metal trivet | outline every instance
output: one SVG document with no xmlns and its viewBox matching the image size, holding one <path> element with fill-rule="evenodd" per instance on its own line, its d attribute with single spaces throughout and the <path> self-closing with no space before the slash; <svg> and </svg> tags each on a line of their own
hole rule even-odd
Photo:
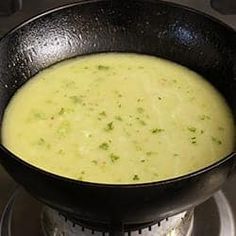
<svg viewBox="0 0 236 236">
<path fill-rule="evenodd" d="M 44 207 L 42 211 L 41 218 L 42 228 L 45 236 L 77 236 L 75 235 L 86 236 L 95 235 L 107 236 L 110 234 L 104 231 L 104 228 L 100 225 L 77 220 L 76 222 L 62 215 L 55 210 L 48 207 Z M 125 235 L 128 236 L 145 235 L 152 236 L 156 235 L 161 236 L 190 236 L 192 232 L 193 226 L 193 210 L 189 210 L 191 211 L 184 212 L 161 221 L 142 224 L 132 225 L 125 225 L 124 227 Z"/>
</svg>

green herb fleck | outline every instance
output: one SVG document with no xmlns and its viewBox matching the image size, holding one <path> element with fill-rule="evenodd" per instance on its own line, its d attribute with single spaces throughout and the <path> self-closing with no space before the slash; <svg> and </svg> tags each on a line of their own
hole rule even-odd
<svg viewBox="0 0 236 236">
<path fill-rule="evenodd" d="M 144 108 L 140 107 L 138 107 L 137 110 L 139 113 L 143 113 L 144 112 Z"/>
<path fill-rule="evenodd" d="M 190 142 L 193 144 L 196 144 L 198 142 L 194 140 Z"/>
<path fill-rule="evenodd" d="M 81 171 L 80 174 L 80 176 L 76 179 L 81 180 L 83 180 L 84 176 L 83 176 L 85 173 L 85 171 Z"/>
<path fill-rule="evenodd" d="M 105 111 L 101 111 L 103 112 L 99 113 L 100 116 L 106 117 L 107 115 Z"/>
<path fill-rule="evenodd" d="M 143 163 L 147 160 L 142 159 L 142 160 L 139 161 Z"/>
<path fill-rule="evenodd" d="M 140 98 L 139 99 L 138 97 L 137 102 L 142 102 L 144 100 Z"/>
<path fill-rule="evenodd" d="M 204 132 L 204 130 L 201 130 L 200 133 L 203 134 Z"/>
<path fill-rule="evenodd" d="M 63 155 L 64 153 L 63 149 L 60 149 L 58 152 L 58 154 Z"/>
<path fill-rule="evenodd" d="M 136 181 L 140 180 L 139 176 L 136 174 L 133 176 L 133 180 Z"/>
<path fill-rule="evenodd" d="M 119 158 L 120 160 L 120 157 L 112 153 L 111 155 L 110 153 L 110 158 L 112 162 L 114 162 L 118 160 Z"/>
<path fill-rule="evenodd" d="M 65 109 L 62 107 L 58 113 L 58 115 L 63 115 L 65 113 Z"/>
<path fill-rule="evenodd" d="M 122 116 L 115 116 L 115 119 L 119 121 L 123 121 L 124 120 L 120 117 Z"/>
<path fill-rule="evenodd" d="M 210 120 L 210 117 L 207 115 L 201 115 L 200 118 L 202 120 Z"/>
<path fill-rule="evenodd" d="M 145 155 L 149 156 L 153 155 L 153 152 L 150 151 L 145 153 L 147 154 Z"/>
<path fill-rule="evenodd" d="M 223 144 L 221 143 L 223 142 L 215 137 L 211 137 L 212 141 L 217 144 L 219 145 Z"/>
<path fill-rule="evenodd" d="M 41 120 L 46 120 L 47 118 L 47 116 L 42 112 L 34 112 L 33 114 L 34 118 Z"/>
<path fill-rule="evenodd" d="M 92 163 L 96 165 L 98 164 L 98 161 L 96 160 L 92 160 Z"/>
<path fill-rule="evenodd" d="M 155 134 L 165 131 L 164 129 L 159 128 L 155 128 L 151 130 L 151 133 Z"/>
<path fill-rule="evenodd" d="M 103 71 L 108 70 L 111 68 L 108 66 L 102 65 L 98 65 L 97 68 L 99 70 L 105 70 Z"/>
<path fill-rule="evenodd" d="M 76 96 L 70 96 L 69 98 L 71 99 L 73 103 L 78 104 L 78 103 L 82 103 L 82 99 L 80 97 Z M 84 105 L 84 104 L 83 103 L 83 105 Z"/>
<path fill-rule="evenodd" d="M 160 97 L 158 97 L 158 100 L 162 100 L 162 98 Z"/>
<path fill-rule="evenodd" d="M 99 145 L 99 147 L 100 149 L 107 150 L 109 149 L 109 144 L 105 142 Z"/>
<path fill-rule="evenodd" d="M 224 131 L 224 128 L 219 126 L 218 129 L 218 130 L 223 131 Z"/>
<path fill-rule="evenodd" d="M 38 145 L 44 145 L 46 143 L 44 139 L 42 138 L 40 138 L 38 142 Z"/>
<path fill-rule="evenodd" d="M 106 131 L 110 131 L 114 129 L 114 125 L 113 122 L 111 122 L 107 124 L 105 128 Z"/>
<path fill-rule="evenodd" d="M 187 127 L 188 131 L 192 132 L 196 132 L 197 129 L 194 127 Z"/>
<path fill-rule="evenodd" d="M 119 103 L 118 106 L 120 109 L 122 105 Z"/>
<path fill-rule="evenodd" d="M 139 120 L 139 123 L 144 126 L 146 125 L 146 122 L 143 120 Z"/>
<path fill-rule="evenodd" d="M 175 153 L 172 155 L 176 157 L 177 156 L 179 156 L 179 154 Z"/>
<path fill-rule="evenodd" d="M 152 174 L 156 177 L 159 177 L 159 174 L 157 173 Z"/>
</svg>

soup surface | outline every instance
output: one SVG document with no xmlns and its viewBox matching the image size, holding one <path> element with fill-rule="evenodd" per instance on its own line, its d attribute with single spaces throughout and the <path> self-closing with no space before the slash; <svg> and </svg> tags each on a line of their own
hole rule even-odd
<svg viewBox="0 0 236 236">
<path fill-rule="evenodd" d="M 234 147 L 234 128 L 233 119 L 228 107 L 219 93 L 207 82 L 200 76 L 191 70 L 169 61 L 154 57 L 135 54 L 106 53 L 71 59 L 53 66 L 41 72 L 23 86 L 14 96 L 11 100 L 4 116 L 2 131 L 3 144 L 10 150 L 25 161 L 42 169 L 58 175 L 90 182 L 119 184 L 149 182 L 167 179 L 183 175 L 203 168 L 219 160 L 232 152 Z"/>
</svg>

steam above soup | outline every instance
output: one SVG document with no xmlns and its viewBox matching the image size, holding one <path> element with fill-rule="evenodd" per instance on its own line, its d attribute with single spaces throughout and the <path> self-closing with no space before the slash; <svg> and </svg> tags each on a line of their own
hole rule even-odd
<svg viewBox="0 0 236 236">
<path fill-rule="evenodd" d="M 183 175 L 203 168 L 221 159 L 232 152 L 234 147 L 234 128 L 233 119 L 229 109 L 222 97 L 214 88 L 199 75 L 188 69 L 172 62 L 154 57 L 135 54 L 107 53 L 75 58 L 55 65 L 41 72 L 19 89 L 10 102 L 5 112 L 2 130 L 2 139 L 4 145 L 21 159 L 39 168 L 58 175 L 90 182 L 119 184 L 124 183 L 140 183 L 158 181 Z"/>
</svg>

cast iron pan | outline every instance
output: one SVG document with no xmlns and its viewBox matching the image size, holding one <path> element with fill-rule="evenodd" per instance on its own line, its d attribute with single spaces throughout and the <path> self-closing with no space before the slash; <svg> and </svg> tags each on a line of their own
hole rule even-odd
<svg viewBox="0 0 236 236">
<path fill-rule="evenodd" d="M 101 52 L 132 52 L 153 55 L 168 59 L 188 67 L 202 75 L 220 91 L 227 101 L 235 117 L 236 111 L 236 34 L 232 29 L 221 23 L 198 12 L 176 5 L 159 1 L 145 0 L 131 0 L 121 1 L 96 0 L 92 1 L 86 1 L 63 7 L 39 16 L 18 27 L 5 36 L 0 42 L 0 119 L 10 99 L 17 89 L 39 71 L 55 63 L 75 56 Z M 145 184 L 119 185 L 97 184 L 71 180 L 42 171 L 20 160 L 1 145 L 0 150 L 1 163 L 13 178 L 29 192 L 42 202 L 70 216 L 90 222 L 101 224 L 110 224 L 113 229 L 117 226 L 116 230 L 111 230 L 111 234 L 122 234 L 122 225 L 144 223 L 164 218 L 193 207 L 204 201 L 217 191 L 232 173 L 236 162 L 235 152 L 220 161 L 202 170 L 182 177 L 164 181 Z"/>
</svg>

